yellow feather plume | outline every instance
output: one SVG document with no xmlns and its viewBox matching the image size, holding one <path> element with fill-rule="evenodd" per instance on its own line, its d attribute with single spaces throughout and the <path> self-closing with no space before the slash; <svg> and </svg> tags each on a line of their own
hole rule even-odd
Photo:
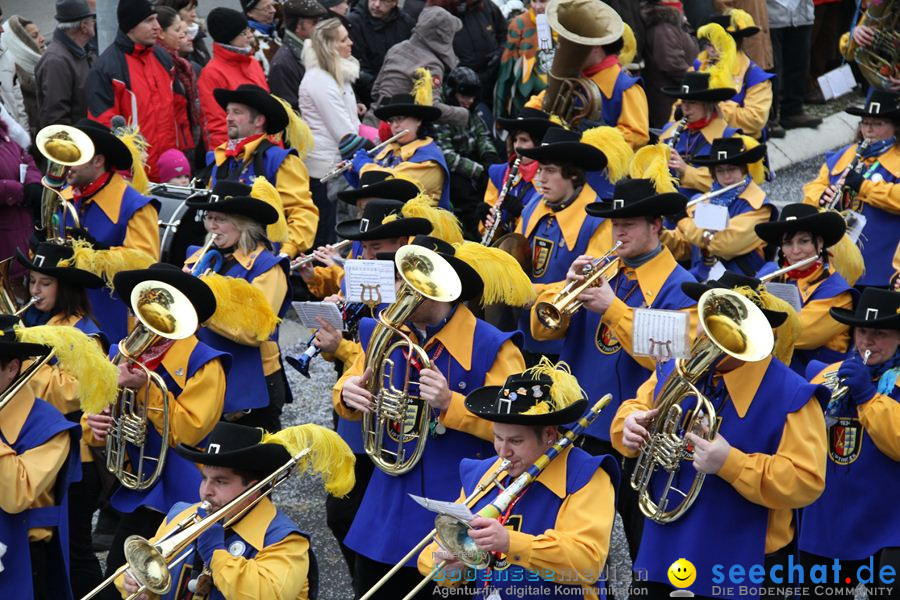
<svg viewBox="0 0 900 600">
<path fill-rule="evenodd" d="M 609 179 L 613 184 L 628 174 L 629 166 L 634 156 L 632 148 L 626 141 L 620 130 L 614 127 L 602 126 L 592 128 L 583 132 L 580 142 L 594 146 L 603 152 L 607 159 L 608 163 L 606 168 Z"/>
<path fill-rule="evenodd" d="M 570 129 L 569 125 L 562 120 L 561 117 L 555 114 L 551 114 L 548 120 L 552 123 L 564 129 L 569 130 Z"/>
<path fill-rule="evenodd" d="M 571 373 L 569 365 L 562 361 L 555 364 L 546 357 L 542 357 L 538 364 L 526 370 L 524 374 L 532 376 L 536 380 L 541 376 L 547 376 L 552 380 L 550 397 L 547 402 L 550 405 L 547 410 L 535 407 L 522 414 L 543 414 L 551 410 L 556 411 L 563 409 L 586 397 L 585 393 L 576 379 Z"/>
<path fill-rule="evenodd" d="M 755 183 L 760 184 L 765 181 L 765 170 L 764 159 L 762 157 L 757 161 L 747 165 L 749 174 Z M 753 138 L 745 135 L 737 134 L 742 139 L 743 143 L 744 151 L 748 151 L 758 146 L 759 142 Z"/>
<path fill-rule="evenodd" d="M 731 24 L 728 31 L 734 31 L 741 30 L 756 26 L 755 22 L 752 16 L 744 10 L 736 8 L 729 8 L 723 13 L 728 16 L 729 16 Z"/>
<path fill-rule="evenodd" d="M 478 273 L 484 284 L 484 290 L 481 301 L 481 305 L 500 304 L 521 307 L 533 302 L 536 297 L 534 288 L 529 278 L 513 256 L 497 248 L 492 248 L 473 242 L 466 241 L 455 245 L 455 256 L 469 265 Z"/>
<path fill-rule="evenodd" d="M 246 280 L 209 273 L 199 278 L 208 285 L 216 298 L 216 310 L 207 323 L 210 328 L 229 337 L 244 336 L 248 331 L 257 343 L 265 342 L 274 332 L 280 321 L 262 291 Z"/>
<path fill-rule="evenodd" d="M 71 258 L 59 261 L 58 266 L 63 267 L 73 266 L 80 269 L 88 271 L 103 278 L 109 287 L 111 287 L 113 278 L 116 274 L 122 271 L 144 269 L 157 262 L 153 257 L 139 250 L 129 248 L 119 247 L 114 250 L 96 250 L 87 242 L 83 240 L 71 240 L 74 253 Z"/>
<path fill-rule="evenodd" d="M 634 155 L 629 168 L 629 176 L 634 179 L 651 179 L 658 194 L 671 193 L 676 192 L 677 179 L 673 177 L 668 167 L 668 163 L 671 155 L 671 148 L 663 143 L 641 147 Z"/>
<path fill-rule="evenodd" d="M 285 217 L 283 205 L 278 190 L 263 176 L 256 176 L 251 189 L 251 196 L 255 198 L 263 201 L 272 206 L 278 214 L 278 220 L 274 223 L 267 226 L 267 236 L 270 241 L 275 242 L 284 242 L 288 240 L 288 228 Z"/>
<path fill-rule="evenodd" d="M 415 72 L 411 94 L 413 95 L 415 103 L 420 105 L 433 106 L 433 89 L 432 76 L 429 70 L 425 68 L 418 68 Z"/>
<path fill-rule="evenodd" d="M 717 50 L 718 58 L 714 64 L 705 69 L 709 74 L 709 88 L 735 88 L 734 75 L 733 75 L 736 59 L 736 44 L 734 38 L 729 34 L 718 23 L 708 23 L 700 28 L 697 33 L 699 39 L 707 40 Z M 701 59 L 703 63 L 707 61 Z"/>
<path fill-rule="evenodd" d="M 401 217 L 410 218 L 423 218 L 429 221 L 433 227 L 429 235 L 451 244 L 460 243 L 463 239 L 461 224 L 452 212 L 437 207 L 433 199 L 427 194 L 423 192 L 404 204 L 400 215 L 394 214 L 388 215 L 381 223 L 385 224 L 394 221 Z"/>
<path fill-rule="evenodd" d="M 636 39 L 632 29 L 628 24 L 624 24 L 623 35 L 623 47 L 618 56 L 620 65 L 624 68 L 631 64 L 633 62 L 636 55 L 637 49 Z"/>
<path fill-rule="evenodd" d="M 23 343 L 30 343 L 46 345 L 52 347 L 61 370 L 80 382 L 79 388 L 80 404 L 82 411 L 90 413 L 98 413 L 116 401 L 117 395 L 118 369 L 107 358 L 96 341 L 74 327 L 66 326 L 43 326 L 29 327 L 15 326 L 17 340 Z"/>
<path fill-rule="evenodd" d="M 788 317 L 782 325 L 774 329 L 775 339 L 775 345 L 773 351 L 774 356 L 786 364 L 790 364 L 795 344 L 801 332 L 799 317 L 790 304 L 766 291 L 764 285 L 757 290 L 744 286 L 733 289 L 737 292 L 751 300 L 757 305 L 768 310 L 786 313 Z"/>
<path fill-rule="evenodd" d="M 285 145 L 294 149 L 298 152 L 301 160 L 305 160 L 309 152 L 314 146 L 314 141 L 311 130 L 308 125 L 293 109 L 288 102 L 274 94 L 270 95 L 281 104 L 287 113 L 288 117 L 288 124 L 284 131 L 277 134 L 281 138 Z"/>
<path fill-rule="evenodd" d="M 838 243 L 828 249 L 830 258 L 829 262 L 832 268 L 838 273 L 852 286 L 855 284 L 865 271 L 865 266 L 859 247 L 845 234 Z"/>
<path fill-rule="evenodd" d="M 334 497 L 345 497 L 355 486 L 355 474 L 354 470 L 355 460 L 354 454 L 347 444 L 336 432 L 316 424 L 304 424 L 286 428 L 273 434 L 267 433 L 263 435 L 262 443 L 273 443 L 281 445 L 293 456 L 307 448 L 312 450 L 299 461 L 298 466 L 300 470 L 318 472 L 322 477 L 326 491 Z"/>
<path fill-rule="evenodd" d="M 146 173 L 145 163 L 147 155 L 147 150 L 150 146 L 146 139 L 140 132 L 139 128 L 135 126 L 128 126 L 121 129 L 116 136 L 127 147 L 132 158 L 132 169 L 131 184 L 140 194 L 145 194 L 149 188 L 149 180 Z"/>
</svg>

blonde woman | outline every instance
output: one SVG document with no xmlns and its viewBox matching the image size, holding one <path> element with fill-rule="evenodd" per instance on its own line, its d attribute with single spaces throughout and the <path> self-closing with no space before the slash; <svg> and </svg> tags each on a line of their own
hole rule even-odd
<svg viewBox="0 0 900 600">
<path fill-rule="evenodd" d="M 359 63 L 351 54 L 352 43 L 347 30 L 338 19 L 334 18 L 318 22 L 311 38 L 305 41 L 302 56 L 306 72 L 300 85 L 298 95 L 298 107 L 313 133 L 314 145 L 306 160 L 310 176 L 310 188 L 314 202 L 320 211 L 315 247 L 334 242 L 336 206 L 328 200 L 326 185 L 319 180 L 342 159 L 338 150 L 340 139 L 347 134 L 356 134 L 359 130 L 358 105 L 352 87 L 359 75 Z"/>
</svg>

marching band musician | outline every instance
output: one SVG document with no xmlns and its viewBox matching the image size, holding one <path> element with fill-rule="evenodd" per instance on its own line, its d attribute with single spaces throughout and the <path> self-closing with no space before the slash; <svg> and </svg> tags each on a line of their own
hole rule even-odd
<svg viewBox="0 0 900 600">
<path fill-rule="evenodd" d="M 0 478 L 4 483 L 0 488 L 0 539 L 7 548 L 2 558 L 3 570 L 0 574 L 0 594 L 6 598 L 26 597 L 44 600 L 72 598 L 68 575 L 67 493 L 70 483 L 80 477 L 78 444 L 79 434 L 77 423 L 70 422 L 53 406 L 37 397 L 30 386 L 24 385 L 10 397 L 0 413 Z M 27 359 L 46 355 L 52 348 L 41 344 L 19 341 L 15 328 L 19 325 L 19 319 L 12 315 L 0 315 L 0 397 L 5 397 L 22 372 L 22 364 Z"/>
<path fill-rule="evenodd" d="M 722 417 L 717 434 L 710 442 L 689 431 L 684 437 L 694 452 L 689 460 L 682 459 L 673 483 L 684 490 L 697 473 L 707 474 L 694 504 L 679 519 L 663 524 L 646 519 L 634 569 L 647 574 L 640 595 L 660 598 L 673 590 L 667 573 L 675 559 L 686 556 L 696 568 L 697 579 L 690 587 L 697 597 L 744 598 L 738 587 L 712 590 L 713 564 L 763 565 L 768 586 L 774 585 L 768 577 L 774 564 L 785 565 L 792 550 L 796 527 L 793 517 L 794 510 L 809 505 L 821 494 L 825 484 L 825 428 L 819 402 L 829 394 L 824 386 L 810 384 L 771 354 L 756 362 L 745 362 L 727 354 L 708 372 L 701 374 L 698 387 L 716 408 L 716 418 Z M 665 418 L 654 406 L 667 379 L 674 375 L 675 361 L 663 362 L 638 390 L 635 398 L 622 403 L 613 420 L 610 431 L 613 446 L 625 456 L 636 457 L 648 440 L 653 418 Z M 696 300 L 713 287 L 740 289 L 751 285 L 743 276 L 725 277 L 718 282 L 681 284 L 685 293 Z M 788 319 L 787 313 L 759 307 L 772 329 L 779 327 Z M 700 523 L 729 523 L 729 536 L 707 536 Z M 659 470 L 650 481 L 650 491 L 663 484 L 669 473 Z M 747 297 L 756 304 L 760 301 L 752 291 Z M 752 330 L 740 333 L 753 338 Z"/>
<path fill-rule="evenodd" d="M 477 598 L 524 597 L 521 593 L 542 580 L 554 584 L 553 593 L 542 593 L 540 598 L 600 597 L 596 584 L 604 570 L 612 532 L 619 470 L 614 458 L 608 455 L 592 456 L 578 447 L 569 447 L 552 460 L 499 519 L 477 517 L 470 522 L 470 535 L 479 549 L 493 553 L 496 561 L 490 568 L 478 571 L 474 582 L 459 573 L 465 569 L 458 560 L 433 542 L 419 554 L 419 571 L 427 575 L 442 559 L 450 561 L 437 581 L 444 585 L 459 583 L 477 585 Z M 469 394 L 465 402 L 466 409 L 481 418 L 493 423 L 493 441 L 497 456 L 480 460 L 463 459 L 459 468 L 463 487 L 457 502 L 461 503 L 504 460 L 510 460 L 509 469 L 499 474 L 499 480 L 506 486 L 531 467 L 560 437 L 560 427 L 579 418 L 588 408 L 576 378 L 545 360 L 540 366 L 509 376 L 504 384 L 482 387 Z M 497 495 L 488 490 L 475 503 L 471 510 L 474 514 Z M 585 587 L 584 596 L 573 592 L 574 587 Z"/>
<path fill-rule="evenodd" d="M 290 307 L 291 292 L 288 277 L 289 261 L 286 256 L 274 254 L 267 227 L 274 232 L 278 225 L 281 233 L 287 231 L 277 192 L 269 185 L 270 194 L 263 193 L 265 186 L 258 183 L 253 187 L 233 180 L 218 180 L 211 196 L 187 204 L 205 212 L 204 225 L 214 244 L 206 258 L 221 256 L 221 265 L 213 271 L 225 277 L 243 279 L 262 292 L 273 313 L 281 319 Z M 280 430 L 280 417 L 283 406 L 291 396 L 282 365 L 277 326 L 267 341 L 260 342 L 256 332 L 233 326 L 224 329 L 211 321 L 197 333 L 198 340 L 233 357 L 226 381 L 224 419 L 273 431 Z M 201 277 L 207 267 L 197 261 L 205 260 L 200 247 L 190 246 L 183 270 Z M 277 240 L 282 235 L 272 234 Z"/>
<path fill-rule="evenodd" d="M 160 339 L 137 358 L 145 367 L 161 376 L 166 383 L 168 398 L 160 397 L 159 390 L 150 385 L 145 372 L 124 362 L 119 366 L 119 386 L 132 389 L 139 397 L 149 393 L 146 450 L 155 455 L 163 442 L 174 448 L 179 443 L 200 444 L 223 414 L 226 374 L 231 362 L 231 356 L 212 348 L 192 335 L 180 340 Z M 167 453 L 161 477 L 148 489 L 140 491 L 119 487 L 111 497 L 111 505 L 123 514 L 115 533 L 107 560 L 107 577 L 124 563 L 123 543 L 131 533 L 151 537 L 171 506 L 177 502 L 195 501 L 200 475 L 195 466 L 180 456 Z M 146 269 L 119 272 L 114 279 L 115 290 L 123 298 L 130 298 L 132 289 L 143 281 L 159 281 L 175 287 L 189 299 L 201 325 L 211 318 L 216 308 L 215 296 L 205 282 L 171 265 L 158 263 Z M 81 423 L 88 433 L 87 442 L 95 447 L 104 445 L 112 427 L 112 417 L 105 411 L 98 414 L 85 414 Z M 167 440 L 161 439 L 163 401 L 169 405 L 169 435 Z"/>
<path fill-rule="evenodd" d="M 69 230 L 69 235 L 89 242 L 95 250 L 107 249 L 139 252 L 146 260 L 140 267 L 159 259 L 160 248 L 157 206 L 154 200 L 141 194 L 118 172 L 141 167 L 133 164 L 132 156 L 127 145 L 102 124 L 83 118 L 76 127 L 90 137 L 95 147 L 94 156 L 86 163 L 70 167 L 67 178 L 68 187 L 61 192 L 64 198 L 73 203 L 79 216 L 81 228 L 75 230 L 69 214 L 61 215 Z M 117 298 L 110 295 L 108 289 L 88 290 L 88 296 L 99 322 L 100 329 L 114 342 L 126 336 L 128 327 L 126 306 Z"/>
<path fill-rule="evenodd" d="M 610 6 L 599 0 L 562 1 L 548 3 L 546 11 L 548 23 L 560 38 L 566 38 L 564 31 L 581 20 L 588 20 L 592 37 L 578 36 L 577 45 L 591 47 L 581 67 L 581 76 L 588 78 L 598 87 L 602 98 L 600 124 L 618 128 L 634 151 L 648 143 L 649 137 L 649 112 L 647 98 L 639 79 L 628 74 L 619 63 L 618 56 L 624 46 L 623 36 L 624 24 L 618 13 Z M 531 108 L 541 108 L 546 90 L 528 100 L 525 106 Z"/>
<path fill-rule="evenodd" d="M 461 458 L 487 456 L 491 434 L 489 424 L 464 410 L 464 393 L 481 386 L 501 384 L 510 374 L 524 370 L 524 361 L 516 344 L 517 332 L 503 332 L 476 318 L 463 302 L 481 297 L 485 287 L 503 288 L 513 278 L 484 263 L 476 265 L 486 273 L 480 276 L 474 260 L 467 262 L 455 256 L 460 250 L 436 238 L 417 236 L 412 243 L 434 250 L 449 262 L 462 282 L 461 296 L 454 302 L 440 302 L 426 299 L 412 315 L 403 330 L 431 357 L 432 367 L 425 369 L 413 369 L 420 395 L 431 414 L 429 438 L 421 459 L 410 471 L 396 476 L 375 469 L 355 518 L 344 543 L 357 553 L 354 581 L 358 598 L 431 529 L 431 519 L 408 495 L 450 499 L 458 493 L 460 482 L 455 473 Z M 374 398 L 366 386 L 373 375 L 370 367 L 364 370 L 367 358 L 362 353 L 334 386 L 333 402 L 338 414 L 349 419 L 360 419 L 362 411 L 372 411 Z M 396 599 L 395 589 L 412 589 L 420 578 L 411 559 L 392 580 L 389 590 L 381 589 L 373 599 Z M 401 385 L 408 358 L 399 350 L 389 356 L 394 362 L 394 385 Z M 364 350 L 368 349 L 375 322 L 364 318 L 360 324 L 360 342 Z M 428 597 L 427 587 L 418 597 Z M 484 252 L 501 252 L 485 248 Z"/>
<path fill-rule="evenodd" d="M 261 87 L 251 84 L 242 84 L 235 89 L 217 88 L 213 92 L 216 101 L 226 112 L 228 140 L 207 155 L 207 162 L 211 168 L 210 186 L 214 187 L 218 179 L 235 179 L 251 186 L 256 176 L 263 176 L 278 190 L 288 228 L 288 240 L 280 246 L 279 251 L 291 258 L 313 246 L 318 219 L 318 210 L 313 202 L 309 188 L 309 177 L 306 167 L 298 154 L 298 149 L 279 145 L 270 141 L 268 136 L 279 133 L 291 124 L 291 117 L 282 104 Z"/>
<path fill-rule="evenodd" d="M 686 216 L 678 220 L 676 237 L 680 237 L 690 244 L 691 273 L 699 282 L 708 279 L 711 267 L 718 262 L 727 270 L 753 276 L 765 262 L 763 249 L 764 245 L 753 229 L 758 224 L 769 222 L 778 211 L 759 184 L 764 180 L 763 161 L 767 147 L 746 136 L 738 134 L 731 137 L 713 139 L 709 154 L 694 157 L 691 163 L 694 167 L 704 167 L 710 169 L 713 179 L 710 193 L 720 192 L 708 201 L 712 205 L 726 208 L 728 216 L 726 228 L 719 231 L 697 227 L 694 217 L 699 207 L 688 208 Z M 736 188 L 720 193 L 721 188 L 740 183 Z"/>
<path fill-rule="evenodd" d="M 853 349 L 846 359 L 826 367 L 823 363 L 810 362 L 810 372 L 818 372 L 812 381 L 820 384 L 827 381 L 826 375 L 836 376 L 840 386 L 846 388 L 844 398 L 838 398 L 836 389 L 825 407 L 828 430 L 828 459 L 825 491 L 817 501 L 803 510 L 799 538 L 800 561 L 808 572 L 815 565 L 826 564 L 830 569 L 836 558 L 840 560 L 840 573 L 836 581 L 843 582 L 846 575 L 852 576 L 852 585 L 834 584 L 836 594 L 856 587 L 858 567 L 872 565 L 873 586 L 897 587 L 893 576 L 900 570 L 895 551 L 900 545 L 900 518 L 891 505 L 900 493 L 900 391 L 896 383 L 900 369 L 900 293 L 869 287 L 864 290 L 855 309 L 832 308 L 830 314 L 837 321 L 853 328 Z M 885 581 L 880 575 L 884 566 L 892 566 L 891 581 Z M 878 493 L 859 494 L 866 489 Z"/>
<path fill-rule="evenodd" d="M 372 158 L 365 149 L 360 148 L 352 158 L 352 166 L 347 178 L 355 188 L 356 179 L 369 169 L 389 170 L 395 177 L 408 179 L 414 182 L 442 208 L 450 209 L 451 203 L 449 185 L 450 175 L 443 153 L 428 132 L 429 125 L 440 117 L 442 111 L 431 104 L 431 99 L 409 94 L 397 94 L 374 110 L 375 117 L 388 123 L 392 136 L 407 132 L 389 144 Z"/>
<path fill-rule="evenodd" d="M 687 72 L 684 77 L 681 86 L 661 88 L 664 95 L 679 99 L 684 122 L 671 121 L 665 125 L 659 139 L 663 143 L 673 146 L 669 166 L 671 173 L 679 179 L 679 192 L 689 197 L 709 190 L 712 184 L 712 176 L 707 168 L 690 166 L 694 157 L 709 153 L 713 141 L 718 138 L 729 138 L 738 131 L 729 126 L 722 116 L 719 103 L 734 96 L 735 90 L 730 81 L 719 82 L 705 72 Z"/>
<path fill-rule="evenodd" d="M 897 135 L 900 130 L 900 94 L 875 89 L 863 107 L 849 107 L 845 112 L 860 117 L 860 141 L 828 155 L 815 180 L 806 184 L 803 189 L 805 203 L 829 208 L 833 203 L 838 211 L 853 210 L 862 214 L 867 220 L 861 239 L 861 249 L 865 264 L 865 273 L 855 285 L 862 286 L 886 286 L 892 274 L 890 258 L 893 254 L 900 224 L 900 186 L 896 185 L 900 177 L 900 145 L 897 141 Z M 843 178 L 840 190 L 836 184 Z"/>
<path fill-rule="evenodd" d="M 764 265 L 757 276 L 764 276 L 781 268 L 815 256 L 820 258 L 811 265 L 789 271 L 777 281 L 796 285 L 803 308 L 798 314 L 800 321 L 800 336 L 796 342 L 791 367 L 800 374 L 805 374 L 807 364 L 814 359 L 829 364 L 843 359 L 850 347 L 849 326 L 833 319 L 828 311 L 832 308 L 851 310 L 859 294 L 830 264 L 828 249 L 840 241 L 846 229 L 846 222 L 834 211 L 821 212 L 809 205 L 798 203 L 785 206 L 777 221 L 755 225 L 756 234 L 769 245 L 777 249 L 775 262 Z"/>
</svg>

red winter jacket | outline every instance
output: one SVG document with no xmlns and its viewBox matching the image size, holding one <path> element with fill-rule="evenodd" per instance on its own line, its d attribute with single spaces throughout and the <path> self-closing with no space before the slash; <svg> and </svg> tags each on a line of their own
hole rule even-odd
<svg viewBox="0 0 900 600">
<path fill-rule="evenodd" d="M 173 84 L 172 61 L 163 48 L 138 46 L 120 30 L 114 43 L 103 52 L 91 68 L 86 85 L 89 117 L 108 126 L 114 116 L 121 115 L 130 125 L 137 125 L 149 144 L 148 163 L 150 180 L 155 180 L 157 159 L 166 150 L 177 147 Z"/>
<path fill-rule="evenodd" d="M 268 91 L 269 89 L 263 70 L 259 62 L 250 55 L 241 54 L 228 49 L 218 43 L 213 43 L 213 58 L 202 68 L 198 81 L 201 107 L 204 113 L 206 124 L 205 134 L 206 138 L 206 147 L 211 150 L 228 140 L 225 111 L 216 101 L 213 95 L 213 90 L 219 88 L 234 89 L 243 84 L 255 84 Z"/>
</svg>

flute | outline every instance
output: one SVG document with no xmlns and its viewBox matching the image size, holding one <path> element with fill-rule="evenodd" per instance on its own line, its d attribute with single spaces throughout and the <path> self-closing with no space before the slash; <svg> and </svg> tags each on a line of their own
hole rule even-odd
<svg viewBox="0 0 900 600">
<path fill-rule="evenodd" d="M 743 185 L 744 180 L 737 182 L 721 188 L 719 190 L 707 192 L 689 201 L 685 208 L 691 207 L 716 197 Z"/>
<path fill-rule="evenodd" d="M 352 160 L 343 160 L 334 168 L 323 177 L 319 180 L 324 183 L 341 175 L 352 167 Z M 367 152 L 368 156 L 373 157 L 379 152 L 390 144 L 396 141 L 407 134 L 408 130 L 404 129 L 373 148 Z"/>
<path fill-rule="evenodd" d="M 305 265 L 315 260 L 314 256 L 311 253 L 310 255 L 298 258 L 293 261 L 290 266 L 290 271 L 292 272 L 304 265 Z M 352 240 L 342 240 L 342 241 L 330 247 L 333 250 L 340 251 L 352 243 Z"/>
</svg>

